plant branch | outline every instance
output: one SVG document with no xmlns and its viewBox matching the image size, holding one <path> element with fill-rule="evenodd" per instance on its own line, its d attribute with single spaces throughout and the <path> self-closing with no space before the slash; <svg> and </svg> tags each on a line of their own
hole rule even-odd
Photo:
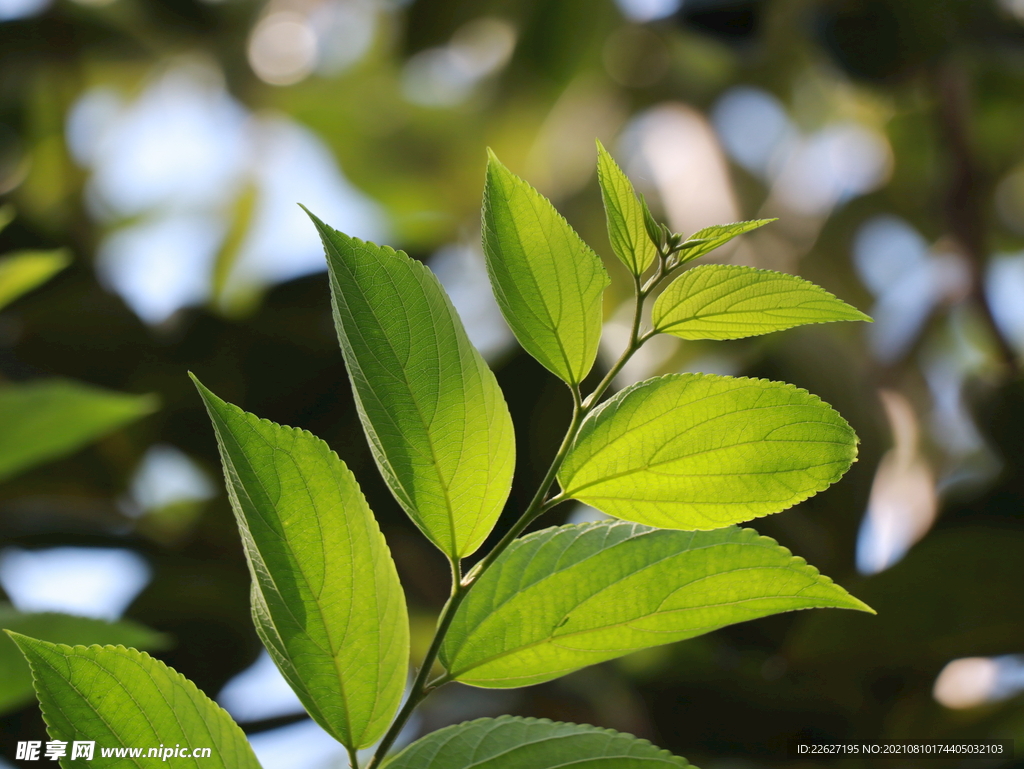
<svg viewBox="0 0 1024 769">
<path fill-rule="evenodd" d="M 382 740 L 366 769 L 377 769 L 418 704 L 435 689 L 451 681 L 452 677 L 447 672 L 431 681 L 429 675 L 456 611 L 472 587 L 498 558 L 525 530 L 538 517 L 566 499 L 562 493 L 549 497 L 550 490 L 579 430 L 583 420 L 595 406 L 614 378 L 637 350 L 653 335 L 653 331 L 640 334 L 644 301 L 648 294 L 671 270 L 666 270 L 666 261 L 671 254 L 659 248 L 659 269 L 646 285 L 642 285 L 639 276 L 634 277 L 635 306 L 628 347 L 591 394 L 583 401 L 578 385 L 572 385 L 573 408 L 572 419 L 560 446 L 537 490 L 524 512 L 488 554 L 475 565 L 465 576 L 461 576 L 461 563 L 453 558 L 451 562 L 453 581 L 452 594 L 442 611 L 433 639 L 414 680 L 409 696 Z"/>
</svg>

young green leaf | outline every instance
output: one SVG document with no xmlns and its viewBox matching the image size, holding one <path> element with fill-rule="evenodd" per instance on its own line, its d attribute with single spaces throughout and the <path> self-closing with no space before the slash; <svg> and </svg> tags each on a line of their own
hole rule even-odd
<svg viewBox="0 0 1024 769">
<path fill-rule="evenodd" d="M 477 550 L 494 526 L 510 490 L 515 457 L 513 428 L 508 409 L 494 375 L 470 342 L 455 309 L 435 276 L 426 267 L 401 252 L 351 238 L 327 226 L 311 215 L 323 241 L 328 259 L 336 326 L 362 423 L 381 472 L 398 501 L 425 535 L 450 557 L 457 560 Z"/>
<path fill-rule="evenodd" d="M 705 532 L 666 531 L 618 520 L 544 529 L 514 542 L 480 578 L 458 609 L 442 648 L 441 659 L 453 679 L 475 686 L 505 688 L 536 684 L 635 650 L 690 638 L 733 623 L 797 609 L 828 607 L 871 611 L 867 606 L 770 539 L 751 530 L 732 527 Z"/>
<path fill-rule="evenodd" d="M 0 603 L 0 628 L 43 640 L 71 644 L 119 644 L 149 650 L 166 649 L 170 644 L 169 637 L 129 620 L 122 620 L 115 622 L 51 612 L 39 613 L 27 613 L 16 610 L 10 604 Z M 10 638 L 0 634 L 0 715 L 21 707 L 33 699 L 32 676 L 24 657 Z"/>
<path fill-rule="evenodd" d="M 385 764 L 386 769 L 557 769 L 569 767 L 583 769 L 678 769 L 692 766 L 687 761 L 632 735 L 598 727 L 540 719 L 503 716 L 498 718 L 484 718 L 444 728 L 417 740 Z"/>
<path fill-rule="evenodd" d="M 80 765 L 81 759 L 70 761 L 73 741 L 95 741 L 94 759 L 83 764 L 95 769 L 153 766 L 153 759 L 145 760 L 146 749 L 159 747 L 210 748 L 210 755 L 200 760 L 191 759 L 191 764 L 216 769 L 261 769 L 242 730 L 232 720 L 229 715 L 180 674 L 143 652 L 118 646 L 64 646 L 9 633 L 30 664 L 44 720 L 51 738 L 68 743 L 67 756 L 61 760 L 61 766 L 70 769 Z M 99 747 L 144 749 L 143 758 L 101 757 Z"/>
<path fill-rule="evenodd" d="M 598 142 L 598 176 L 606 215 L 609 238 L 614 252 L 632 274 L 639 277 L 657 257 L 657 251 L 647 231 L 643 209 L 630 181 L 600 142 Z"/>
<path fill-rule="evenodd" d="M 70 254 L 64 249 L 49 251 L 23 251 L 5 255 L 0 261 L 0 309 L 19 297 L 46 281 L 70 264 Z"/>
<path fill-rule="evenodd" d="M 218 438 L 230 498 L 246 550 L 253 581 L 253 613 L 256 627 L 270 654 L 314 720 L 346 746 L 356 749 L 372 744 L 385 732 L 398 707 L 406 681 L 409 650 L 409 627 L 404 595 L 387 545 L 350 470 L 324 442 L 307 432 L 263 420 L 221 400 L 197 381 Z"/>
<path fill-rule="evenodd" d="M 669 285 L 653 305 L 652 318 L 655 330 L 686 339 L 734 339 L 765 334 L 802 325 L 838 321 L 872 321 L 869 317 L 813 283 L 792 275 L 742 266 L 713 264 L 699 266 L 685 272 Z"/>
<path fill-rule="evenodd" d="M 679 264 L 694 260 L 718 248 L 736 237 L 775 221 L 777 219 L 760 219 L 706 227 L 691 235 L 684 243 L 684 248 L 680 251 Z"/>
<path fill-rule="evenodd" d="M 483 245 L 492 286 L 503 315 L 523 348 L 553 373 L 571 385 L 580 383 L 591 369 L 597 352 L 602 323 L 602 295 L 610 280 L 599 258 L 546 199 L 527 183 L 513 174 L 490 152 L 482 215 Z"/>
<path fill-rule="evenodd" d="M 587 417 L 557 476 L 565 494 L 619 518 L 664 528 L 710 530 L 780 511 L 828 487 L 842 476 L 856 458 L 856 435 L 845 420 L 822 400 L 792 385 L 764 380 L 683 373 L 646 380 L 619 392 Z"/>
<path fill-rule="evenodd" d="M 32 466 L 66 455 L 98 438 L 155 410 L 158 401 L 152 396 L 138 396 L 112 392 L 73 381 L 51 379 L 0 387 L 0 481 Z"/>
</svg>

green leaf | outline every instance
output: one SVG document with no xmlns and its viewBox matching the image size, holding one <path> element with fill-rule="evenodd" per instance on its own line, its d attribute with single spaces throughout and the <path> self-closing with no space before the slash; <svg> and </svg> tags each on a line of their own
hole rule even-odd
<svg viewBox="0 0 1024 769">
<path fill-rule="evenodd" d="M 591 369 L 597 352 L 602 323 L 602 295 L 610 280 L 599 257 L 589 248 L 548 201 L 526 182 L 513 174 L 490 152 L 488 165 L 482 216 L 483 245 L 492 286 L 501 311 L 523 348 L 553 373 L 571 385 L 580 383 Z"/>
<path fill-rule="evenodd" d="M 693 766 L 686 761 L 631 735 L 604 728 L 539 719 L 503 716 L 495 719 L 483 718 L 438 730 L 416 741 L 385 764 L 386 769 L 562 769 L 569 766 L 581 769 L 674 769 Z"/>
<path fill-rule="evenodd" d="M 398 501 L 425 535 L 453 560 L 474 552 L 491 531 L 508 497 L 515 460 L 514 432 L 508 409 L 494 375 L 469 341 L 460 319 L 436 277 L 426 267 L 401 252 L 351 238 L 327 226 L 311 215 L 322 237 L 328 259 L 336 326 L 362 423 L 381 472 Z"/>
<path fill-rule="evenodd" d="M 169 637 L 129 620 L 113 622 L 59 613 L 24 613 L 13 608 L 10 604 L 0 603 L 0 628 L 48 641 L 72 644 L 119 644 L 150 650 L 164 649 L 170 645 Z M 31 672 L 22 654 L 7 636 L 0 636 L 0 715 L 15 710 L 32 700 L 33 694 Z"/>
<path fill-rule="evenodd" d="M 259 765 L 243 732 L 225 712 L 182 675 L 143 652 L 118 646 L 70 646 L 50 643 L 14 633 L 9 633 L 30 664 L 41 709 L 51 739 L 68 742 L 68 755 L 59 761 L 63 769 L 85 766 L 95 769 L 153 766 L 153 759 L 146 760 L 146 751 L 159 746 L 210 749 L 210 756 L 188 763 L 212 769 L 259 769 Z M 95 741 L 96 747 L 93 761 L 70 760 L 72 741 Z M 143 758 L 101 757 L 100 748 L 143 748 Z"/>
<path fill-rule="evenodd" d="M 845 420 L 819 398 L 791 385 L 766 380 L 683 373 L 647 380 L 619 392 L 587 417 L 557 476 L 566 496 L 580 500 L 614 517 L 664 528 L 709 530 L 780 511 L 828 487 L 842 476 L 856 458 L 856 435 Z"/>
<path fill-rule="evenodd" d="M 824 607 L 871 610 L 798 557 L 752 530 L 732 527 L 705 532 L 661 530 L 617 520 L 544 529 L 514 542 L 480 578 L 458 608 L 441 650 L 441 660 L 454 679 L 475 686 L 505 688 L 536 684 L 636 650 L 694 637 L 730 624 L 797 609 Z"/>
<path fill-rule="evenodd" d="M 33 466 L 66 455 L 108 433 L 154 411 L 157 406 L 157 398 L 147 395 L 139 396 L 116 393 L 73 381 L 50 379 L 0 387 L 0 481 Z"/>
<path fill-rule="evenodd" d="M 0 308 L 4 307 L 22 295 L 48 280 L 55 274 L 70 264 L 70 254 L 64 249 L 49 251 L 22 251 L 9 254 L 0 259 Z"/>
<path fill-rule="evenodd" d="M 263 420 L 219 399 L 196 380 L 217 434 L 229 492 L 253 577 L 253 616 L 265 646 L 313 719 L 341 742 L 354 750 L 371 744 L 384 734 L 400 703 L 406 680 L 409 654 L 409 625 L 404 595 L 388 547 L 352 473 L 328 446 L 310 433 Z"/>
<path fill-rule="evenodd" d="M 792 275 L 742 266 L 713 264 L 699 266 L 683 273 L 667 287 L 654 304 L 652 318 L 655 330 L 686 339 L 734 339 L 765 334 L 802 325 L 838 321 L 872 321 L 869 317 L 813 283 Z"/>
<path fill-rule="evenodd" d="M 778 219 L 769 219 L 753 220 L 720 225 L 713 225 L 700 230 L 689 237 L 684 243 L 678 259 L 680 264 L 694 260 L 718 248 L 736 237 L 768 224 Z"/>
<path fill-rule="evenodd" d="M 657 257 L 657 251 L 647 231 L 644 211 L 630 181 L 601 143 L 598 141 L 598 176 L 606 215 L 609 238 L 614 252 L 635 277 L 641 275 Z"/>
</svg>

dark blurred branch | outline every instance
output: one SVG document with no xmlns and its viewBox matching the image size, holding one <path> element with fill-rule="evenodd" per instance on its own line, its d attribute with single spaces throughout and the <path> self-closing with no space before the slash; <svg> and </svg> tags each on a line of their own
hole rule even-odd
<svg viewBox="0 0 1024 769">
<path fill-rule="evenodd" d="M 949 233 L 967 260 L 971 273 L 970 295 L 995 341 L 1000 359 L 1014 377 L 1019 371 L 1017 353 L 999 329 L 985 292 L 984 273 L 988 254 L 985 209 L 989 187 L 985 174 L 979 163 L 974 150 L 970 128 L 971 109 L 970 84 L 967 73 L 956 63 L 946 60 L 933 70 L 932 86 L 936 100 L 936 117 L 939 133 L 946 146 L 951 165 L 949 182 L 944 201 L 944 211 Z"/>
</svg>

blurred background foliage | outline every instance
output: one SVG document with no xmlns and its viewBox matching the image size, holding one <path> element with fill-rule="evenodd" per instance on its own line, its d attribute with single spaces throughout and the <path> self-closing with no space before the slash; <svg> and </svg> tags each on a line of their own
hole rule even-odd
<svg viewBox="0 0 1024 769">
<path fill-rule="evenodd" d="M 781 218 L 714 259 L 803 274 L 876 317 L 873 326 L 818 326 L 728 344 L 657 339 L 625 370 L 622 382 L 673 370 L 763 376 L 798 383 L 839 408 L 861 435 L 861 460 L 839 485 L 788 512 L 755 522 L 758 530 L 777 539 L 875 607 L 878 617 L 821 611 L 774 617 L 632 656 L 532 688 L 504 692 L 447 687 L 429 700 L 405 738 L 461 720 L 506 712 L 597 724 L 636 733 L 707 767 L 785 767 L 785 743 L 797 737 L 831 741 L 996 737 L 1024 739 L 1024 409 L 1018 362 L 1024 347 L 1024 1 L 1003 0 L 0 0 L 0 254 L 0 353 L 0 582 L 4 625 L 69 642 L 122 642 L 148 647 L 226 706 L 250 733 L 266 769 L 322 769 L 344 765 L 343 751 L 307 719 L 260 647 L 248 616 L 248 577 L 219 472 L 212 431 L 184 372 L 193 370 L 220 395 L 268 419 L 309 429 L 329 442 L 356 473 L 385 531 L 408 592 L 419 656 L 447 591 L 447 564 L 411 526 L 381 483 L 362 436 L 332 327 L 320 246 L 297 201 L 342 231 L 407 249 L 437 271 L 504 387 L 518 431 L 519 467 L 509 510 L 521 510 L 557 445 L 570 405 L 563 387 L 516 347 L 489 294 L 479 249 L 479 210 L 486 145 L 550 197 L 598 252 L 610 256 L 594 173 L 596 137 L 610 148 L 659 212 L 678 232 L 747 217 Z M 0 753 L 12 764 L 16 740 L 46 738 L 10 644 L 0 647 Z M 627 332 L 629 277 L 611 258 L 604 367 Z M 539 524 L 591 518 L 596 511 L 565 506 Z"/>
</svg>

